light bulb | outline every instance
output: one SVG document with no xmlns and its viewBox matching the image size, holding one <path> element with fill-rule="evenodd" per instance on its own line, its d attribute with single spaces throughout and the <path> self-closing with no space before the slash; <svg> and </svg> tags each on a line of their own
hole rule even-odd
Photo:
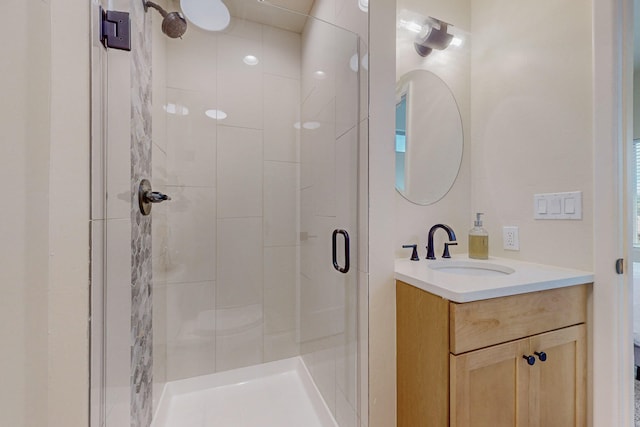
<svg viewBox="0 0 640 427">
<path fill-rule="evenodd" d="M 410 31 L 415 33 L 419 33 L 423 30 L 423 26 L 417 23 L 416 22 L 403 20 L 401 18 L 400 22 L 400 26 Z"/>
</svg>

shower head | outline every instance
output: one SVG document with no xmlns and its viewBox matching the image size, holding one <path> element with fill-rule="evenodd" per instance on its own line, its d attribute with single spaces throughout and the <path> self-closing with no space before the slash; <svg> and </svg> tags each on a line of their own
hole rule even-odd
<svg viewBox="0 0 640 427">
<path fill-rule="evenodd" d="M 143 4 L 146 12 L 148 7 L 156 9 L 163 16 L 162 27 L 162 32 L 171 38 L 181 38 L 185 34 L 187 27 L 187 23 L 184 17 L 178 12 L 168 12 L 158 5 L 150 1 L 143 0 Z"/>
<path fill-rule="evenodd" d="M 162 24 L 162 30 L 168 37 L 173 38 L 178 38 L 182 37 L 185 33 L 187 28 L 187 23 L 186 21 L 179 12 L 171 12 L 164 17 Z"/>
</svg>

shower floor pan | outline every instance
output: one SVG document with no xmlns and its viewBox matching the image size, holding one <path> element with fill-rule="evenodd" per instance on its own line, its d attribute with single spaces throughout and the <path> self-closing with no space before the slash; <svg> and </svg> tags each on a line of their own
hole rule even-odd
<svg viewBox="0 0 640 427">
<path fill-rule="evenodd" d="M 166 383 L 151 427 L 338 427 L 314 384 L 301 358 L 295 357 L 288 359 L 193 378 Z"/>
</svg>

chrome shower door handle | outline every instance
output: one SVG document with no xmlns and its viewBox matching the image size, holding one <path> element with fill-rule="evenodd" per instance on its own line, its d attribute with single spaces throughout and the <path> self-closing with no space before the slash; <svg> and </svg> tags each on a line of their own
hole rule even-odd
<svg viewBox="0 0 640 427">
<path fill-rule="evenodd" d="M 332 239 L 332 255 L 333 265 L 336 270 L 344 274 L 348 272 L 350 268 L 350 241 L 348 231 L 340 229 L 333 230 Z M 342 234 L 344 238 L 344 247 L 345 263 L 343 268 L 338 264 L 337 257 L 337 234 Z"/>
<path fill-rule="evenodd" d="M 162 193 L 152 191 L 151 183 L 147 179 L 143 179 L 140 183 L 138 190 L 138 197 L 139 207 L 142 215 L 149 215 L 151 211 L 152 203 L 160 203 L 167 200 L 171 200 L 171 197 Z"/>
</svg>

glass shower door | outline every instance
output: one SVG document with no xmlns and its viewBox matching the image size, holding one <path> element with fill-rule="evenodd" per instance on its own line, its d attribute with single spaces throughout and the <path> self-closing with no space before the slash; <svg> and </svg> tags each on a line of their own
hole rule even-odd
<svg viewBox="0 0 640 427">
<path fill-rule="evenodd" d="M 113 4 L 132 14 L 132 53 L 109 52 L 104 71 L 108 124 L 104 153 L 96 151 L 94 161 L 104 167 L 106 208 L 104 232 L 104 279 L 103 314 L 102 367 L 94 366 L 103 380 L 101 418 L 106 426 L 119 424 L 129 417 L 133 425 L 145 425 L 158 407 L 165 384 L 292 358 L 302 361 L 339 426 L 357 426 L 359 409 L 358 330 L 359 109 L 359 41 L 357 35 L 330 24 L 258 2 L 237 2 L 228 28 L 220 32 L 207 32 L 191 24 L 182 39 L 168 39 L 161 31 L 159 18 L 124 0 Z M 137 189 L 142 178 L 148 178 L 154 190 L 172 198 L 154 207 L 148 217 L 137 211 Z M 123 108 L 127 92 L 132 97 Z"/>
<path fill-rule="evenodd" d="M 357 378 L 358 300 L 358 151 L 359 132 L 358 123 L 358 63 L 357 38 L 352 34 L 320 22 L 308 22 L 308 50 L 303 50 L 303 92 L 301 109 L 302 125 L 300 151 L 301 164 L 300 193 L 301 242 L 300 251 L 300 352 L 327 404 L 341 425 L 356 425 L 358 402 Z"/>
</svg>

